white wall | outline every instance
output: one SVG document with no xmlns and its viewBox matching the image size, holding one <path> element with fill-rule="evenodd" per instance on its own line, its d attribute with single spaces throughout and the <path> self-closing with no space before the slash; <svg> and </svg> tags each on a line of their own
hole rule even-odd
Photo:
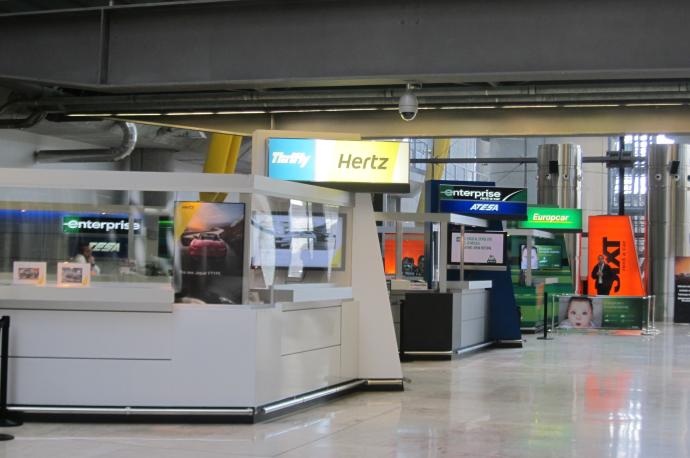
<svg viewBox="0 0 690 458">
<path fill-rule="evenodd" d="M 0 130 L 0 167 L 45 168 L 99 170 L 107 170 L 120 169 L 115 165 L 110 163 L 94 164 L 35 164 L 34 159 L 34 152 L 43 149 L 76 149 L 101 148 L 101 146 L 86 143 L 63 139 L 56 137 L 36 134 L 22 130 Z"/>
<path fill-rule="evenodd" d="M 76 163 L 58 164 L 37 164 L 34 160 L 35 151 L 43 149 L 86 149 L 101 148 L 101 146 L 32 133 L 22 130 L 0 130 L 0 167 L 9 168 L 73 169 L 83 171 L 87 174 L 89 170 L 119 170 L 122 164 L 103 163 L 80 164 Z M 92 204 L 103 203 L 111 203 L 118 199 L 117 193 L 109 192 L 95 192 L 62 190 L 58 193 L 51 190 L 25 189 L 5 190 L 1 198 L 5 201 L 67 202 Z"/>
</svg>

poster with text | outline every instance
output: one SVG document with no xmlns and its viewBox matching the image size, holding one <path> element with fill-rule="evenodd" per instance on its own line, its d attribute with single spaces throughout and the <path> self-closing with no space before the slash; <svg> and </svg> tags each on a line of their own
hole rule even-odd
<svg viewBox="0 0 690 458">
<path fill-rule="evenodd" d="M 562 329 L 594 329 L 599 328 L 606 329 L 639 330 L 643 327 L 647 304 L 646 298 L 640 297 L 570 296 L 560 296 L 559 301 L 559 317 L 558 326 Z"/>
<path fill-rule="evenodd" d="M 589 216 L 589 251 L 588 255 L 589 277 L 588 291 L 592 294 L 610 296 L 642 296 L 646 294 L 640 271 L 632 224 L 629 216 Z"/>
<path fill-rule="evenodd" d="M 464 257 L 463 262 L 467 264 L 489 264 L 504 265 L 505 243 L 505 233 L 475 232 L 465 232 L 464 251 Z M 450 263 L 460 263 L 461 259 L 461 251 L 462 241 L 460 232 L 451 232 Z"/>
<path fill-rule="evenodd" d="M 674 322 L 681 323 L 690 323 L 690 257 L 675 257 L 675 269 L 674 306 Z"/>
<path fill-rule="evenodd" d="M 175 270 L 176 302 L 194 303 L 239 304 L 242 300 L 243 260 L 244 244 L 244 203 L 176 202 L 174 226 L 175 246 Z"/>
</svg>

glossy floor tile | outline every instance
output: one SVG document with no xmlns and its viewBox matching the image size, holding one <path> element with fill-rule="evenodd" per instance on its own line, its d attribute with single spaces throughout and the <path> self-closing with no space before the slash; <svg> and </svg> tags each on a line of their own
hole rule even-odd
<svg viewBox="0 0 690 458">
<path fill-rule="evenodd" d="M 464 457 L 688 457 L 690 453 L 690 326 L 666 326 L 658 337 L 560 334 L 554 341 L 543 342 L 530 335 L 524 348 L 491 350 L 449 361 L 405 363 L 406 391 L 402 393 L 360 393 L 292 415 L 256 425 L 130 425 L 31 423 L 5 431 L 17 435 L 14 441 L 0 443 L 0 457 L 50 457 L 54 458 L 119 457 L 308 457 L 441 456 Z"/>
</svg>

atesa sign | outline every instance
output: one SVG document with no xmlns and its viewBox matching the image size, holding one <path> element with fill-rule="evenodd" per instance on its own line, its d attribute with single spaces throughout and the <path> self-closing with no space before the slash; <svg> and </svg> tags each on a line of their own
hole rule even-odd
<svg viewBox="0 0 690 458">
<path fill-rule="evenodd" d="M 317 184 L 346 190 L 368 192 L 409 192 L 409 144 L 404 142 L 368 141 L 352 141 L 305 139 L 271 138 L 268 142 L 267 174 L 271 178 Z"/>
<path fill-rule="evenodd" d="M 503 188 L 488 186 L 476 186 L 440 184 L 439 191 L 440 212 L 446 212 L 477 216 L 485 218 L 519 220 L 525 220 L 527 209 L 527 188 Z"/>
<path fill-rule="evenodd" d="M 562 232 L 580 232 L 582 229 L 582 210 L 565 208 L 551 207 L 529 206 L 527 210 L 527 220 L 517 222 L 518 228 L 531 229 L 538 229 Z"/>
<path fill-rule="evenodd" d="M 124 218 L 110 217 L 97 217 L 75 216 L 63 216 L 62 229 L 63 233 L 88 234 L 106 234 L 111 233 L 125 235 L 129 233 L 129 220 Z M 141 228 L 141 221 L 136 219 L 133 223 L 133 233 L 138 234 Z"/>
</svg>

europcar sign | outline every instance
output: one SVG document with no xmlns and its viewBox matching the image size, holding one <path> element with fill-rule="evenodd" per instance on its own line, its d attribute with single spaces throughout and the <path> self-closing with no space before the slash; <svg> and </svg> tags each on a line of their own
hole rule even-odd
<svg viewBox="0 0 690 458">
<path fill-rule="evenodd" d="M 102 217 L 70 216 L 63 216 L 62 229 L 63 233 L 102 234 L 108 233 L 123 234 L 128 234 L 129 230 L 129 220 L 124 218 Z M 136 219 L 133 223 L 133 233 L 138 234 L 141 228 L 141 221 Z"/>
<path fill-rule="evenodd" d="M 409 144 L 401 142 L 365 141 L 350 141 L 303 139 L 271 138 L 268 142 L 267 172 L 269 177 L 284 180 L 312 183 L 349 190 L 365 191 L 409 192 Z"/>
<path fill-rule="evenodd" d="M 527 209 L 527 220 L 517 222 L 518 228 L 531 229 L 540 229 L 553 231 L 570 232 L 580 232 L 582 229 L 582 209 L 577 209 L 550 207 L 529 206 Z"/>
<path fill-rule="evenodd" d="M 475 186 L 440 184 L 439 189 L 440 212 L 448 212 L 499 219 L 524 219 L 527 211 L 527 188 L 503 188 L 488 186 Z"/>
</svg>

